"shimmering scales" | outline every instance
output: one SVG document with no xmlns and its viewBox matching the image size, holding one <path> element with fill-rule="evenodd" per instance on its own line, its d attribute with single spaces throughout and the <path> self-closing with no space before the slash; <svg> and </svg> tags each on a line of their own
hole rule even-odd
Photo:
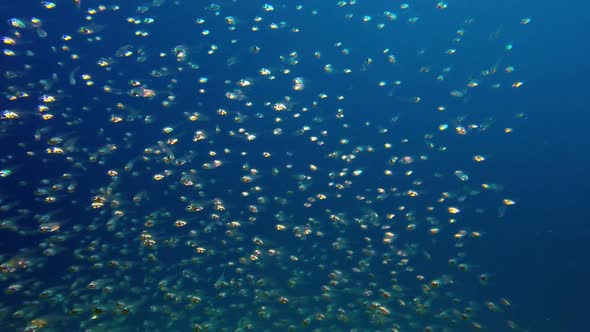
<svg viewBox="0 0 590 332">
<path fill-rule="evenodd" d="M 496 275 L 469 257 L 470 244 L 486 234 L 486 220 L 504 216 L 519 201 L 488 175 L 496 151 L 481 139 L 509 140 L 527 116 L 493 118 L 499 111 L 479 107 L 528 88 L 513 59 L 531 58 L 517 47 L 535 25 L 532 19 L 481 24 L 469 16 L 473 8 L 449 2 L 342 1 L 138 1 L 76 1 L 36 2 L 2 23 L 2 91 L 0 177 L 0 283 L 4 293 L 0 309 L 1 331 L 409 331 L 522 330 L 511 312 L 510 295 L 487 289 Z M 474 48 L 492 57 L 469 57 Z M 18 1 L 3 6 L 7 16 Z M 514 34 L 507 26 L 521 29 Z"/>
</svg>

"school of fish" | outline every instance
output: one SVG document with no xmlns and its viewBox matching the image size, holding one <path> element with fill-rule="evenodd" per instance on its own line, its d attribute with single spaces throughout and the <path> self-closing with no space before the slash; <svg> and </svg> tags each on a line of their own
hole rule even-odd
<svg viewBox="0 0 590 332">
<path fill-rule="evenodd" d="M 520 93 L 527 83 L 517 70 L 524 55 L 513 56 L 534 23 L 526 14 L 505 23 L 457 12 L 452 1 L 267 1 L 250 0 L 218 1 L 31 1 L 26 9 L 3 8 L 1 77 L 0 152 L 0 331 L 433 331 L 526 331 L 513 312 L 510 295 L 494 288 L 494 273 L 472 259 L 469 249 L 486 235 L 486 227 L 505 216 L 517 201 L 491 176 L 496 142 L 509 142 L 526 120 L 526 114 L 507 105 L 504 110 L 486 108 L 492 101 Z"/>
</svg>

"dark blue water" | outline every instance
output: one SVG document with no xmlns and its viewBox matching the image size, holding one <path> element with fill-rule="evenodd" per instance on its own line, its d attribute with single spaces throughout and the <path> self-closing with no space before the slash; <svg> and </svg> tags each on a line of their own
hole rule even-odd
<svg viewBox="0 0 590 332">
<path fill-rule="evenodd" d="M 33 140 L 33 133 L 47 124 L 32 114 L 16 125 L 3 120 L 2 167 L 14 167 L 15 175 L 2 180 L 1 193 L 6 202 L 18 201 L 19 208 L 46 211 L 33 194 L 42 179 L 58 178 L 65 170 L 72 171 L 79 189 L 51 207 L 64 223 L 64 233 L 69 235 L 62 254 L 50 258 L 42 276 L 23 272 L 23 281 L 38 278 L 43 285 L 64 285 L 64 269 L 77 262 L 68 253 L 97 237 L 114 248 L 103 256 L 112 258 L 117 247 L 137 248 L 137 237 L 129 237 L 130 243 L 116 240 L 104 228 L 84 236 L 71 230 L 77 225 L 109 219 L 88 209 L 90 198 L 110 182 L 105 174 L 110 169 L 122 169 L 128 161 L 142 155 L 145 148 L 165 139 L 161 128 L 171 126 L 185 138 L 174 147 L 177 159 L 187 155 L 193 168 L 213 159 L 206 154 L 214 147 L 226 163 L 222 168 L 199 173 L 208 199 L 220 198 L 234 211 L 244 210 L 253 200 L 240 195 L 251 187 L 239 180 L 246 162 L 266 174 L 259 180 L 266 197 L 287 196 L 289 205 L 273 201 L 263 208 L 256 225 L 246 230 L 246 237 L 261 236 L 303 256 L 322 251 L 344 233 L 351 249 L 360 251 L 366 245 L 362 235 L 322 226 L 327 236 L 310 249 L 299 240 L 273 231 L 273 215 L 280 210 L 294 220 L 324 217 L 326 208 L 360 218 L 369 208 L 383 216 L 403 204 L 421 221 L 428 217 L 423 205 L 403 196 L 389 205 L 366 206 L 351 194 L 302 208 L 310 192 L 298 192 L 296 174 L 308 174 L 311 160 L 323 171 L 313 177 L 312 192 L 330 192 L 328 171 L 346 167 L 341 160 L 326 158 L 327 152 L 338 149 L 349 153 L 357 146 L 381 148 L 384 141 L 393 142 L 396 156 L 429 156 L 428 160 L 411 166 L 417 177 L 426 181 L 422 195 L 434 201 L 443 190 L 458 187 L 452 171 L 459 169 L 467 171 L 474 186 L 487 181 L 504 185 L 501 196 L 479 195 L 461 206 L 466 229 L 480 231 L 485 235 L 477 241 L 468 241 L 463 249 L 477 273 L 489 273 L 492 279 L 482 292 L 473 278 L 457 275 L 458 293 L 483 302 L 492 296 L 509 298 L 512 305 L 501 322 L 487 317 L 489 331 L 503 331 L 509 318 L 528 331 L 587 331 L 586 304 L 590 296 L 588 260 L 590 232 L 587 209 L 590 185 L 587 101 L 589 81 L 587 4 L 583 2 L 553 3 L 499 1 L 489 2 L 450 1 L 445 13 L 433 9 L 434 3 L 413 2 L 405 13 L 398 2 L 366 1 L 339 10 L 335 2 L 305 3 L 299 12 L 292 3 L 275 3 L 276 12 L 262 13 L 260 1 L 223 2 L 220 17 L 203 9 L 209 2 L 165 2 L 146 13 L 156 18 L 155 24 L 134 26 L 124 21 L 129 16 L 145 17 L 135 12 L 139 2 L 118 3 L 122 9 L 97 14 L 103 41 L 88 43 L 75 31 L 85 23 L 83 9 L 97 4 L 84 2 L 80 10 L 68 1 L 58 1 L 56 9 L 44 10 L 37 1 L 25 4 L 3 3 L 0 19 L 40 17 L 49 37 L 37 38 L 34 29 L 24 29 L 19 51 L 32 50 L 37 56 L 2 57 L 1 71 L 21 71 L 27 63 L 33 68 L 14 81 L 4 80 L 3 92 L 9 95 L 11 84 L 23 86 L 57 74 L 61 79 L 59 109 L 82 122 L 71 126 L 60 120 L 51 124 L 51 132 L 76 138 L 75 161 L 83 162 L 84 169 L 72 169 L 72 162 L 62 159 L 32 162 L 18 145 L 25 142 L 26 150 L 43 151 L 47 146 Z M 122 201 L 130 202 L 134 194 L 143 190 L 151 195 L 150 205 L 125 205 L 130 225 L 141 228 L 146 215 L 160 208 L 182 217 L 186 204 L 177 198 L 192 191 L 150 181 L 152 174 L 172 167 L 161 162 L 137 163 L 140 177 L 125 176 L 117 189 Z M 350 169 L 364 169 L 363 176 L 354 180 L 355 194 L 367 193 L 362 188 L 390 187 L 411 188 L 413 178 L 383 176 L 390 153 L 361 153 Z M 405 234 L 400 243 L 420 243 L 420 248 L 433 254 L 432 261 L 415 260 L 418 271 L 446 271 L 448 259 L 457 253 L 452 241 L 434 241 L 423 232 Z M 200 128 L 213 136 L 216 126 L 236 131 L 242 126 L 258 137 L 255 143 L 220 134 L 210 146 L 191 142 L 193 132 Z M 35 248 L 44 238 L 43 233 L 18 236 L 0 231 L 1 251 L 8 255 L 22 248 Z M 114 57 L 114 51 L 127 43 L 144 50 L 147 60 L 138 64 L 136 57 L 116 58 L 111 73 L 96 66 L 99 57 Z M 272 113 L 263 103 L 281 101 L 287 95 L 293 96 L 293 110 L 319 102 L 310 112 L 323 120 L 312 122 L 312 116 L 292 117 L 293 113 Z M 191 257 L 191 249 L 159 249 L 159 264 L 173 268 L 156 276 L 174 277 L 182 272 L 176 264 L 178 257 Z M 255 89 L 246 90 L 252 109 L 224 97 L 239 78 L 255 78 Z M 228 261 L 240 258 L 240 252 L 221 244 L 222 228 L 201 239 Z M 136 79 L 158 92 L 158 101 L 127 96 L 128 81 Z M 456 125 L 493 122 L 493 131 L 462 136 L 449 134 Z M 104 165 L 88 162 L 88 155 L 111 141 L 125 152 L 103 158 Z M 285 19 L 288 29 L 252 33 L 246 28 L 255 16 L 265 15 L 260 27 Z M 109 119 L 117 102 L 126 104 L 126 112 L 138 114 L 138 119 L 115 127 Z M 288 289 L 280 263 L 268 263 L 266 275 L 276 289 Z M 293 133 L 307 124 L 316 137 L 325 129 L 330 135 L 321 138 L 329 149 L 308 142 Z M 78 76 L 89 72 L 98 86 L 70 85 L 62 79 L 79 66 Z M 300 264 L 312 285 L 328 282 L 313 260 Z M 463 88 L 470 77 L 479 79 L 482 85 L 460 100 L 449 96 L 450 91 Z M 186 46 L 189 61 L 200 66 L 194 70 L 174 60 L 170 50 L 177 45 Z M 76 37 L 69 45 L 81 58 L 73 62 L 64 51 L 50 52 L 51 47 L 61 47 L 63 33 Z M 515 65 L 513 76 L 481 77 L 480 72 L 496 64 L 499 70 Z M 235 274 L 208 260 L 206 280 Z M 307 81 L 305 91 L 291 91 L 293 76 L 279 74 L 286 67 Z M 436 146 L 449 146 L 444 155 L 425 148 L 424 133 L 433 133 Z M 387 279 L 388 267 L 376 266 L 365 277 L 381 282 Z M 142 330 L 142 317 L 133 317 L 119 325 L 126 330 Z M 239 30 L 229 32 L 221 22 L 226 14 L 237 17 Z M 184 113 L 196 111 L 212 120 L 188 124 Z M 285 116 L 284 136 L 272 136 L 276 116 Z M 502 197 L 516 201 L 500 219 L 497 212 Z M 378 15 L 390 8 L 401 16 L 391 25 Z M 153 79 L 150 70 L 168 67 L 171 73 L 166 79 Z M 135 250 L 128 258 L 138 265 L 147 264 L 144 252 Z M 19 109 L 34 114 L 38 99 L 20 102 Z M 383 50 L 388 47 L 400 62 L 394 66 L 384 61 Z M 297 51 L 298 66 L 290 66 L 279 58 Z M 175 94 L 173 106 L 162 109 L 159 96 Z M 261 79 L 258 70 L 264 66 L 272 70 L 277 80 Z M 11 296 L 2 311 L 12 312 L 22 301 Z M 458 28 L 467 30 L 460 45 L 453 45 L 451 40 Z M 36 228 L 36 222 L 30 216 L 18 222 L 22 229 Z M 453 67 L 442 84 L 434 79 L 444 67 Z M 161 235 L 184 237 L 182 229 L 161 230 Z M 243 157 L 221 155 L 224 148 L 249 154 Z M 0 331 L 16 329 L 3 314 Z M 481 167 L 470 159 L 478 153 L 488 157 Z M 132 280 L 141 280 L 144 267 L 129 272 Z M 258 56 L 247 52 L 249 44 L 264 47 Z M 120 94 L 105 94 L 99 86 L 109 84 Z M 135 37 L 136 28 L 149 30 L 150 38 Z M 442 228 L 441 237 L 451 238 L 456 228 Z M 216 292 L 209 281 L 198 285 L 205 292 Z M 36 98 L 43 92 L 33 83 L 28 92 Z M 324 74 L 324 64 L 331 63 L 338 73 Z M 225 108 L 232 115 L 220 119 L 215 110 Z M 337 121 L 335 111 L 343 106 L 346 118 Z M 212 42 L 220 46 L 215 55 L 206 54 Z M 5 36 L 15 30 L 5 23 L 0 31 Z M 368 56 L 375 61 L 366 71 L 361 69 Z M 515 79 L 525 82 L 520 89 L 509 88 Z M 371 24 L 360 23 L 362 15 L 373 15 Z M 438 133 L 438 124 L 449 123 L 448 132 Z M 247 115 L 245 124 L 236 123 L 234 115 Z M 410 287 L 419 284 L 412 278 L 399 281 Z M 326 330 L 346 330 L 346 324 L 329 326 Z M 145 282 L 145 290 L 152 294 L 156 283 Z M 458 50 L 452 58 L 443 51 L 453 46 Z M 207 25 L 195 25 L 196 17 L 206 17 Z M 311 288 L 308 293 L 293 291 L 292 297 L 315 294 Z M 379 238 L 381 233 L 375 228 L 365 236 Z M 284 175 L 270 176 L 273 167 L 279 167 Z M 345 254 L 335 254 L 333 261 L 346 261 Z M 3 109 L 15 108 L 5 99 L 0 104 Z M 203 28 L 212 29 L 212 36 L 201 36 Z M 151 125 L 142 121 L 147 114 L 155 119 Z M 235 218 L 247 219 L 247 212 L 236 212 Z M 406 22 L 412 15 L 420 18 L 414 25 Z M 203 75 L 210 80 L 205 86 L 197 82 Z M 531 16 L 531 24 L 521 25 L 520 20 Z M 354 263 L 342 263 L 342 269 L 353 269 Z M 344 19 L 344 13 L 355 13 L 354 20 Z M 376 29 L 377 22 L 387 22 L 387 28 Z M 287 33 L 291 27 L 300 27 L 300 33 Z M 347 77 L 341 70 L 349 67 L 354 71 Z M 342 57 L 341 48 L 350 48 L 350 54 Z M 429 66 L 430 72 L 418 73 L 421 66 Z M 265 118 L 253 121 L 257 112 L 265 114 Z M 501 130 L 508 127 L 515 131 L 507 136 Z M 488 88 L 495 81 L 503 86 L 498 89 Z M 446 105 L 446 112 L 435 111 L 438 105 Z M 88 280 L 101 273 L 89 270 Z M 349 140 L 347 147 L 338 143 L 343 137 Z M 261 151 L 270 152 L 273 158 L 263 158 Z M 165 329 L 165 318 L 154 328 Z M 290 311 L 280 311 L 278 316 L 289 317 Z M 317 50 L 322 54 L 320 61 L 312 56 Z M 387 87 L 377 87 L 378 81 L 387 81 Z M 318 98 L 319 92 L 330 95 L 324 100 Z M 471 330 L 470 326 L 458 326 L 456 330 Z M 502 47 L 513 42 L 512 52 Z M 208 94 L 195 93 L 204 86 Z M 408 102 L 417 95 L 421 103 Z M 254 247 L 248 240 L 246 252 Z M 227 318 L 240 316 L 232 311 Z M 376 129 L 389 129 L 384 135 Z M 394 87 L 395 79 L 404 83 Z"/>
</svg>

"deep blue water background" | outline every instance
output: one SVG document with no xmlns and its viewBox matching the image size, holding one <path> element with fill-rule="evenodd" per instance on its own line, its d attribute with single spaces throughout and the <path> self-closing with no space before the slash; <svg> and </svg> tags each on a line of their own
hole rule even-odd
<svg viewBox="0 0 590 332">
<path fill-rule="evenodd" d="M 529 87 L 522 95 L 515 97 L 512 104 L 529 114 L 518 140 L 513 141 L 503 156 L 505 169 L 499 172 L 521 204 L 508 218 L 503 226 L 493 230 L 487 240 L 491 241 L 486 257 L 490 262 L 505 263 L 498 270 L 499 282 L 508 286 L 512 291 L 515 301 L 522 302 L 522 314 L 532 322 L 531 331 L 540 330 L 587 331 L 584 304 L 590 296 L 588 260 L 590 228 L 588 222 L 589 156 L 590 147 L 587 136 L 588 82 L 585 78 L 590 72 L 590 65 L 587 61 L 589 40 L 586 14 L 588 10 L 587 3 L 571 1 L 555 6 L 545 3 L 519 2 L 518 6 L 530 8 L 532 17 L 541 22 L 537 32 L 526 44 L 527 58 L 522 65 L 527 72 Z"/>
<path fill-rule="evenodd" d="M 525 86 L 516 93 L 503 93 L 501 97 L 485 91 L 474 97 L 468 107 L 481 109 L 483 114 L 494 114 L 499 122 L 512 123 L 508 119 L 518 112 L 524 112 L 526 116 L 509 140 L 487 138 L 488 142 L 478 142 L 494 155 L 487 167 L 488 176 L 505 185 L 507 193 L 518 202 L 502 220 L 489 222 L 485 227 L 486 237 L 469 249 L 471 259 L 494 273 L 496 287 L 509 297 L 513 305 L 514 317 L 531 331 L 590 331 L 587 319 L 587 305 L 590 298 L 590 227 L 588 214 L 590 187 L 590 156 L 588 102 L 590 59 L 589 9 L 586 2 L 512 1 L 501 0 L 492 2 L 451 2 L 448 13 L 460 19 L 466 16 L 475 17 L 484 35 L 499 22 L 513 22 L 503 27 L 516 43 L 512 62 L 517 63 L 518 74 L 526 80 Z M 380 51 L 374 39 L 397 38 L 386 33 L 364 34 L 357 30 L 330 24 L 319 14 L 320 19 L 307 21 L 303 32 L 290 45 L 277 45 L 276 54 L 268 53 L 269 59 L 290 50 L 311 50 L 333 44 L 331 36 L 342 35 L 342 42 L 364 48 L 368 53 Z M 332 91 L 340 84 L 350 102 L 356 103 L 367 111 L 346 113 L 352 120 L 378 122 L 391 117 L 391 113 L 382 113 L 383 108 L 390 107 L 386 98 L 366 98 L 374 95 L 374 87 L 358 85 L 352 87 L 335 80 L 310 84 L 333 84 Z M 153 31 L 150 41 L 160 49 L 168 49 L 189 39 L 194 33 L 194 15 L 185 10 L 173 18 L 160 17 L 158 22 L 171 28 Z M 45 25 L 49 31 L 73 31 L 81 22 L 59 20 L 69 16 L 65 9 Z M 13 16 L 30 16 L 28 7 L 11 3 L 2 5 L 1 21 Z M 470 49 L 464 59 L 457 58 L 457 67 L 469 70 L 470 56 L 497 58 L 495 54 L 483 54 L 477 49 Z M 515 22 L 526 16 L 534 18 L 524 38 L 512 32 L 520 27 Z M 410 55 L 425 41 L 416 40 L 416 45 L 408 44 L 398 52 Z M 81 89 L 71 103 L 84 105 L 87 90 Z M 244 70 L 245 75 L 251 72 L 246 61 L 230 68 L 237 77 L 236 71 Z M 443 35 L 456 27 L 422 25 L 419 29 L 439 29 Z M 366 142 L 372 140 L 370 136 L 355 136 L 354 127 L 350 133 L 351 141 Z M 333 0 L 318 6 L 321 14 L 334 8 Z M 220 72 L 206 71 L 210 77 L 223 76 L 228 67 L 219 67 Z M 118 19 L 108 29 L 127 28 Z M 243 12 L 247 14 L 254 7 L 242 0 Z M 314 64 L 309 64 L 309 69 L 299 69 L 301 73 L 318 71 Z M 201 100 L 207 105 L 214 105 L 225 100 Z M 370 10 L 371 2 L 363 2 L 358 9 Z M 87 121 L 88 129 L 97 129 L 100 125 Z M 424 94 L 423 100 L 436 99 L 440 96 Z M 408 137 L 413 134 L 412 128 L 402 128 Z M 205 58 L 198 63 L 204 68 L 209 68 Z M 194 99 L 178 100 L 190 106 Z M 420 5 L 416 4 L 416 15 L 421 16 Z M 452 165 L 441 165 L 441 169 L 453 169 Z M 92 145 L 91 134 L 85 144 Z M 293 152 L 305 148 L 292 146 Z M 456 84 L 462 84 L 467 72 Z M 92 187 L 92 179 L 88 179 L 87 187 Z M 121 41 L 131 37 L 121 34 Z M 276 96 L 282 96 L 284 91 L 276 91 Z M 423 84 L 418 80 L 406 84 Z M 177 94 L 182 98 L 182 85 Z M 421 91 L 430 91 L 426 84 Z M 413 123 L 420 124 L 419 115 Z M 431 45 L 439 49 L 445 45 Z M 80 195 L 84 205 L 86 197 Z M 276 145 L 276 152 L 283 148 Z M 142 139 L 138 131 L 136 139 Z M 410 42 L 412 37 L 403 38 Z"/>
</svg>

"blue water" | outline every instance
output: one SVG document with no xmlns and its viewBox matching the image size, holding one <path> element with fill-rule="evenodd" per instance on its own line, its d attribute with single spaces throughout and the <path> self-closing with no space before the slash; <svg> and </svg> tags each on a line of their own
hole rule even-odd
<svg viewBox="0 0 590 332">
<path fill-rule="evenodd" d="M 185 1 L 154 6 L 143 15 L 135 11 L 142 2 L 104 2 L 121 8 L 96 14 L 97 33 L 85 37 L 75 31 L 87 23 L 84 10 L 99 4 L 82 2 L 80 9 L 69 1 L 57 1 L 54 9 L 46 10 L 37 2 L 0 4 L 1 35 L 15 35 L 8 19 L 39 17 L 49 37 L 40 39 L 30 24 L 18 39 L 16 57 L 2 56 L 0 70 L 26 73 L 15 79 L 2 78 L 4 95 L 12 94 L 11 84 L 25 90 L 33 97 L 16 102 L 1 100 L 1 108 L 23 112 L 21 121 L 2 120 L 1 168 L 13 169 L 13 175 L 0 179 L 2 204 L 15 204 L 1 212 L 3 220 L 13 217 L 21 209 L 32 211 L 15 222 L 26 234 L 0 229 L 2 263 L 20 249 L 30 249 L 28 256 L 42 263 L 34 269 L 2 275 L 2 287 L 19 280 L 30 286 L 32 292 L 2 297 L 0 331 L 22 331 L 34 317 L 49 321 L 37 330 L 100 329 L 87 314 L 74 317 L 65 314 L 76 304 L 89 308 L 89 298 L 110 301 L 144 298 L 126 291 L 125 287 L 139 287 L 147 298 L 128 318 L 112 317 L 122 331 L 190 330 L 193 318 L 181 305 L 164 301 L 156 283 L 163 278 L 174 284 L 185 269 L 179 259 L 194 257 L 194 249 L 182 245 L 187 239 L 186 229 L 169 227 L 170 220 L 186 217 L 199 234 L 199 241 L 217 253 L 193 271 L 201 277 L 196 287 L 216 305 L 197 314 L 216 318 L 212 331 L 235 330 L 234 322 L 253 313 L 255 307 L 230 308 L 229 303 L 249 303 L 231 290 L 227 301 L 214 302 L 217 278 L 242 278 L 223 263 L 236 260 L 256 247 L 249 238 L 256 236 L 281 249 L 283 254 L 310 258 L 290 268 L 286 260 L 266 260 L 257 273 L 270 284 L 261 287 L 290 294 L 292 307 L 282 307 L 269 300 L 277 318 L 296 323 L 298 330 L 347 331 L 354 327 L 365 331 L 387 330 L 361 315 L 350 323 L 317 322 L 308 327 L 301 326 L 302 314 L 294 310 L 299 297 L 303 307 L 328 280 L 318 261 L 348 272 L 356 266 L 343 251 L 331 251 L 332 243 L 342 237 L 350 250 L 362 251 L 371 237 L 379 254 L 387 253 L 379 226 L 357 232 L 354 218 L 377 212 L 383 226 L 386 213 L 404 214 L 396 209 L 400 204 L 415 212 L 419 232 L 410 233 L 394 227 L 400 246 L 414 244 L 433 256 L 429 260 L 417 255 L 411 264 L 425 275 L 453 274 L 458 296 L 480 303 L 505 297 L 512 303 L 497 316 L 477 308 L 488 331 L 508 331 L 505 320 L 514 320 L 522 331 L 589 331 L 585 307 L 590 294 L 588 260 L 590 232 L 586 210 L 590 186 L 587 129 L 588 60 L 587 4 L 581 1 L 564 3 L 501 0 L 492 2 L 450 1 L 444 11 L 434 9 L 436 2 L 409 2 L 408 10 L 400 10 L 401 1 L 362 1 L 339 9 L 334 1 L 301 1 L 302 11 L 289 1 L 274 2 L 275 12 L 262 12 L 263 1 L 220 2 L 220 14 L 205 9 L 211 2 Z M 220 198 L 231 212 L 227 218 L 248 224 L 248 205 L 255 204 L 255 194 L 245 199 L 241 193 L 252 188 L 240 180 L 246 163 L 262 172 L 255 182 L 269 203 L 261 203 L 257 222 L 244 228 L 245 243 L 224 242 L 224 227 L 201 233 L 205 221 L 187 214 L 179 196 L 197 194 L 171 181 L 153 182 L 152 174 L 173 168 L 175 177 L 191 168 L 199 170 L 196 181 L 204 183 L 204 201 Z M 499 183 L 505 189 L 499 194 L 470 196 L 461 207 L 458 228 L 446 225 L 445 205 L 435 213 L 442 231 L 435 240 L 427 234 L 425 201 L 433 202 L 450 187 L 466 195 L 467 191 L 452 173 L 460 168 L 470 174 L 469 189 L 478 188 L 481 183 Z M 105 172 L 114 168 L 120 172 L 131 159 L 139 176 L 122 175 L 120 184 L 112 186 L 127 215 L 115 228 L 125 234 L 118 240 L 104 226 L 112 210 L 90 210 L 91 198 L 111 182 Z M 132 252 L 124 259 L 135 263 L 129 272 L 90 269 L 92 262 L 74 259 L 73 251 L 85 247 L 94 239 L 105 245 L 100 261 L 116 260 L 122 247 Z M 67 238 L 56 256 L 44 257 L 38 249 L 51 234 L 39 234 L 34 215 L 49 212 L 64 222 L 59 232 Z M 169 138 L 160 131 L 170 125 L 181 139 L 172 149 L 175 157 L 189 160 L 187 167 L 167 164 L 155 157 L 144 163 L 140 159 L 145 149 Z M 55 184 L 64 172 L 72 172 L 77 189 L 74 194 L 57 193 L 59 200 L 48 208 L 34 193 L 44 178 Z M 287 215 L 286 226 L 303 225 L 308 218 L 317 218 L 326 237 L 302 240 L 274 231 L 277 213 Z M 375 264 L 358 275 L 357 291 L 333 300 L 337 305 L 362 299 L 365 283 L 387 284 L 390 267 Z M 138 237 L 142 229 L 157 234 L 158 240 L 177 236 L 182 244 L 174 248 L 157 247 L 159 270 L 153 270 Z M 384 203 L 362 204 L 354 195 L 375 196 L 376 187 L 419 188 L 420 200 L 391 196 Z M 85 295 L 87 282 L 102 276 L 132 280 L 113 295 Z M 346 167 L 364 170 L 341 199 L 334 199 L 331 173 Z M 44 154 L 47 139 L 56 135 L 75 140 L 71 161 Z M 57 94 L 56 119 L 46 123 L 35 114 L 40 94 Z M 154 100 L 128 96 L 129 80 L 138 80 L 158 93 Z M 253 80 L 254 87 L 242 89 L 248 97 L 242 101 L 228 100 L 225 95 L 241 77 Z M 375 148 L 376 153 L 363 152 L 349 165 L 326 154 L 336 150 L 351 154 L 356 146 Z M 67 298 L 36 307 L 26 304 L 39 299 L 38 293 L 49 287 Z M 464 275 L 449 268 L 448 259 L 462 251 L 473 270 Z M 485 235 L 456 249 L 452 234 L 462 228 Z M 137 55 L 116 59 L 114 52 L 127 43 L 145 52 L 146 62 L 136 62 Z M 382 174 L 391 156 L 413 156 L 414 164 L 393 166 L 395 178 Z M 470 123 L 491 124 L 491 130 L 457 135 L 453 127 Z M 88 161 L 90 156 L 110 142 L 118 145 L 120 152 L 98 157 L 104 164 Z M 326 224 L 326 209 L 345 215 L 348 223 L 340 228 Z M 167 305 L 180 318 L 171 324 L 163 309 L 151 318 L 149 303 Z M 306 274 L 306 285 L 288 290 L 287 271 Z M 450 90 L 462 90 L 471 78 L 481 83 L 462 98 L 449 97 Z M 258 136 L 254 143 L 226 134 L 242 127 Z M 288 112 L 280 113 L 263 104 L 281 101 L 289 94 Z M 144 226 L 148 213 L 167 211 L 150 230 Z M 124 20 L 128 17 L 154 17 L 153 25 L 132 25 Z M 187 61 L 177 62 L 171 49 L 180 44 L 187 48 Z M 321 191 L 331 196 L 304 209 L 305 200 Z M 308 191 L 298 191 L 298 174 L 312 175 Z M 402 274 L 398 282 L 409 289 L 421 285 L 415 278 Z M 194 131 L 203 129 L 214 142 L 193 143 Z M 468 324 L 450 326 L 436 323 L 435 330 L 470 331 Z M 112 72 L 96 66 L 99 57 L 113 57 Z M 225 162 L 221 168 L 203 171 L 201 165 L 216 158 Z M 296 92 L 291 89 L 293 77 L 304 77 L 306 89 Z M 60 78 L 45 92 L 38 82 L 55 74 Z M 148 203 L 132 204 L 133 195 L 143 191 L 151 197 Z M 255 330 L 286 331 L 262 319 Z M 109 121 L 112 114 L 136 114 L 119 125 Z M 237 31 L 229 31 L 223 20 L 229 14 L 237 19 Z M 187 122 L 185 112 L 199 112 L 207 121 Z M 162 79 L 149 76 L 150 71 L 167 67 L 170 73 Z M 503 197 L 517 201 L 497 217 Z M 259 33 L 249 31 L 255 16 L 263 16 Z M 13 312 L 22 307 L 34 314 L 24 319 L 14 317 Z M 80 57 L 78 61 L 58 49 L 65 43 Z M 385 9 L 398 13 L 398 20 L 390 22 L 381 15 Z M 278 78 L 269 81 L 258 73 L 265 66 Z M 476 281 L 480 272 L 492 276 L 484 288 Z M 268 23 L 286 21 L 289 27 L 270 31 Z M 435 79 L 445 66 L 453 68 L 442 83 Z M 388 64 L 382 51 L 388 47 L 398 63 Z M 443 153 L 428 149 L 425 141 L 449 148 Z M 496 64 L 499 73 L 489 78 L 480 73 Z M 451 43 L 458 29 L 466 29 L 460 44 Z M 297 65 L 279 59 L 297 51 Z M 166 95 L 177 97 L 169 108 L 160 106 Z M 96 231 L 75 231 L 75 226 L 99 225 Z M 66 272 L 70 265 L 88 266 L 78 274 Z M 84 86 L 83 73 L 91 74 L 95 87 Z M 195 285 L 179 280 L 179 295 Z M 34 141 L 34 132 L 48 126 L 42 140 Z M 423 331 L 425 327 L 408 324 L 400 330 Z M 487 157 L 480 166 L 471 159 L 478 153 Z M 147 39 L 133 35 L 139 28 L 150 32 Z M 78 294 L 70 285 L 75 278 L 82 281 Z M 512 64 L 517 69 L 510 76 L 500 72 Z M 453 306 L 444 299 L 434 305 L 439 309 Z M 310 135 L 326 142 L 322 147 L 309 141 Z M 101 87 L 107 84 L 120 93 L 104 93 Z M 260 54 L 248 52 L 250 45 L 262 46 Z M 322 302 L 313 302 L 310 312 L 322 310 Z M 67 77 L 74 70 L 77 83 L 69 85 Z M 206 54 L 212 43 L 220 47 L 213 55 Z M 229 111 L 228 117 L 217 116 L 219 107 Z M 410 168 L 416 174 L 406 178 L 400 173 Z M 382 148 L 385 141 L 395 145 L 391 152 Z M 75 38 L 67 43 L 59 38 L 66 33 Z M 337 109 L 344 108 L 344 119 L 336 119 Z M 102 41 L 87 42 L 86 37 L 102 36 Z M 309 133 L 294 134 L 305 125 L 310 127 Z M 125 103 L 125 111 L 114 110 L 117 102 Z M 283 128 L 283 136 L 272 135 L 275 127 Z M 517 89 L 510 86 L 516 79 L 525 83 Z M 444 133 L 437 129 L 443 122 L 450 126 Z M 209 314 L 216 309 L 227 309 L 227 314 Z M 370 23 L 361 23 L 363 15 L 372 15 Z M 455 47 L 458 53 L 449 56 L 444 50 Z M 202 26 L 194 23 L 200 16 L 207 20 Z M 199 77 L 208 77 L 208 84 L 198 84 Z M 414 24 L 406 22 L 412 15 L 420 19 Z M 200 35 L 204 28 L 211 29 L 211 36 Z M 336 72 L 324 73 L 327 62 Z M 286 205 L 272 197 L 288 197 Z M 23 151 L 36 151 L 35 157 L 27 157 Z M 61 326 L 54 317 L 68 317 Z M 424 186 L 414 186 L 415 179 L 424 180 Z M 350 55 L 342 56 L 342 48 L 350 48 Z M 145 124 L 147 115 L 154 117 L 153 123 Z M 345 13 L 355 13 L 351 20 L 344 19 Z M 310 162 L 321 170 L 311 173 Z M 281 169 L 277 176 L 270 175 L 273 168 Z M 428 155 L 428 161 L 417 161 L 421 155 Z M 374 63 L 363 68 L 369 56 Z M 190 69 L 188 63 L 198 64 L 198 69 Z M 234 116 L 246 116 L 242 124 Z M 502 128 L 514 128 L 507 136 Z M 254 293 L 257 286 L 244 286 Z M 532 23 L 520 24 L 528 16 Z M 289 67 L 291 75 L 280 73 Z M 435 111 L 442 104 L 447 110 Z"/>
</svg>

